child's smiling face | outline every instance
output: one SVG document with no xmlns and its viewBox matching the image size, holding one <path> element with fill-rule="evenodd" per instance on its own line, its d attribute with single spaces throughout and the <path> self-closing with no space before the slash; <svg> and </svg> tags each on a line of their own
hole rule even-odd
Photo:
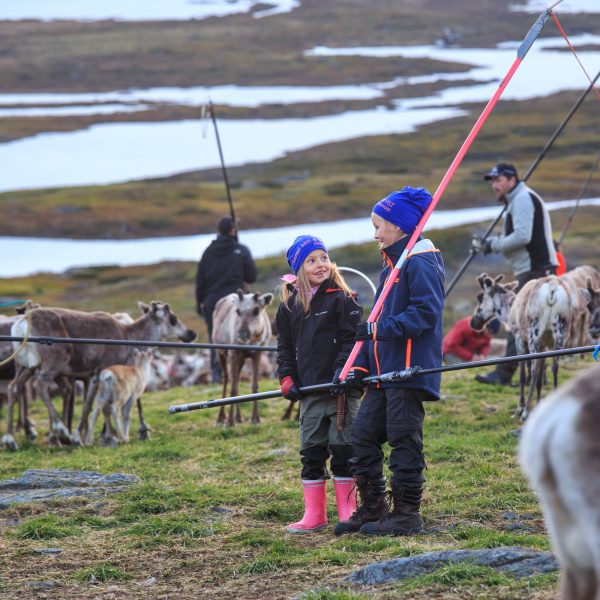
<svg viewBox="0 0 600 600">
<path fill-rule="evenodd" d="M 374 229 L 374 239 L 378 241 L 380 249 L 383 249 L 388 247 L 407 235 L 402 229 L 390 222 L 384 219 L 376 213 L 372 213 L 371 217 Z"/>
<path fill-rule="evenodd" d="M 330 277 L 332 269 L 328 254 L 324 250 L 319 249 L 310 253 L 303 263 L 303 267 L 304 269 L 311 287 L 318 287 L 325 280 Z"/>
</svg>

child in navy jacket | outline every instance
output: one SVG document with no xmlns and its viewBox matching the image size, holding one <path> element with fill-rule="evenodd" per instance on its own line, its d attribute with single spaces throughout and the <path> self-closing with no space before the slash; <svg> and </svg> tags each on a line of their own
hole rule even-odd
<svg viewBox="0 0 600 600">
<path fill-rule="evenodd" d="M 361 501 L 360 505 L 349 519 L 338 524 L 334 533 L 340 534 L 358 531 L 365 534 L 382 535 L 403 535 L 420 531 L 423 523 L 419 512 L 424 480 L 423 473 L 425 466 L 422 433 L 424 417 L 423 401 L 439 399 L 440 377 L 439 373 L 413 377 L 403 381 L 369 384 L 354 424 L 352 440 L 355 455 L 351 467 Z M 360 386 L 363 378 L 416 366 L 424 368 L 440 367 L 442 363 L 442 317 L 444 301 L 444 266 L 442 256 L 430 240 L 420 238 L 413 247 L 395 280 L 378 317 L 373 323 L 361 323 L 357 328 L 357 340 L 365 341 L 345 380 L 349 386 Z M 428 191 L 423 188 L 406 187 L 382 199 L 373 208 L 372 221 L 384 260 L 377 297 L 406 247 L 410 237 L 432 199 Z M 390 459 L 392 507 L 388 511 L 385 502 L 386 481 L 383 471 L 383 444 L 387 441 L 391 447 Z"/>
<path fill-rule="evenodd" d="M 291 533 L 311 533 L 324 528 L 327 524 L 326 509 L 326 481 L 329 477 L 326 464 L 330 456 L 339 518 L 341 522 L 350 517 L 356 507 L 356 495 L 348 461 L 353 455 L 350 435 L 353 421 L 357 411 L 361 394 L 357 388 L 348 392 L 342 432 L 337 430 L 337 396 L 333 396 L 327 391 L 302 397 L 298 388 L 336 381 L 354 345 L 355 331 L 361 319 L 362 310 L 334 264 L 330 262 L 326 248 L 320 239 L 312 236 L 299 236 L 288 250 L 288 260 L 295 276 L 284 276 L 287 285 L 282 286 L 282 301 L 276 316 L 278 336 L 278 373 L 284 397 L 293 400 L 301 399 L 300 426 L 302 470 L 301 474 L 304 492 L 305 512 L 301 520 L 288 526 L 287 531 Z"/>
</svg>

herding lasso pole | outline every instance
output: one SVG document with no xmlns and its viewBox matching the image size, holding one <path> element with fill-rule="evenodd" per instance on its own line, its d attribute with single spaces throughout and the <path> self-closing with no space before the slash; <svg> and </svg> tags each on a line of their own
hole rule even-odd
<svg viewBox="0 0 600 600">
<path fill-rule="evenodd" d="M 544 147 L 530 166 L 522 180 L 526 182 L 536 169 L 554 143 L 594 86 L 600 75 L 600 70 L 594 79 L 580 96 L 563 120 L 546 143 Z M 447 287 L 444 295 L 445 299 L 449 295 L 464 272 L 477 254 L 479 252 L 472 247 L 469 249 L 469 254 Z M 506 204 L 483 235 L 481 239 L 485 241 L 497 225 L 507 209 Z"/>
<path fill-rule="evenodd" d="M 434 194 L 431 202 L 410 238 L 406 247 L 396 265 L 388 277 L 380 295 L 368 318 L 368 322 L 375 322 L 380 313 L 384 303 L 403 265 L 421 233 L 424 227 L 469 148 L 493 109 L 508 84 L 550 16 L 551 9 L 563 0 L 559 0 L 540 15 L 517 50 L 517 56 L 498 88 L 486 106 L 459 150 Z M 340 380 L 345 379 L 363 345 L 363 340 L 356 343 L 340 374 Z"/>
<path fill-rule="evenodd" d="M 215 133 L 222 171 L 229 207 L 230 215 L 237 228 L 236 219 L 230 188 L 226 167 L 224 159 L 220 137 L 216 119 L 216 116 L 213 104 L 210 99 L 207 106 L 203 106 L 203 118 L 206 110 L 212 121 Z"/>
</svg>

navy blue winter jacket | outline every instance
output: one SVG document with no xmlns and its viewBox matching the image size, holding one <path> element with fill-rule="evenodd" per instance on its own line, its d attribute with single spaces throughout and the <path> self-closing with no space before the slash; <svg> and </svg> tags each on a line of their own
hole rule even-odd
<svg viewBox="0 0 600 600">
<path fill-rule="evenodd" d="M 408 255 L 376 321 L 375 340 L 364 343 L 352 367 L 367 370 L 371 376 L 403 369 L 410 366 L 419 366 L 423 368 L 433 368 L 442 366 L 442 346 L 443 336 L 442 323 L 444 300 L 444 265 L 442 256 L 430 240 L 420 238 Z M 377 385 L 381 387 L 408 388 L 422 390 L 433 400 L 439 399 L 441 374 L 419 375 L 405 381 L 391 382 Z M 407 236 L 382 251 L 386 264 L 382 271 L 376 298 L 380 295 L 386 280 L 399 259 L 409 240 Z"/>
</svg>

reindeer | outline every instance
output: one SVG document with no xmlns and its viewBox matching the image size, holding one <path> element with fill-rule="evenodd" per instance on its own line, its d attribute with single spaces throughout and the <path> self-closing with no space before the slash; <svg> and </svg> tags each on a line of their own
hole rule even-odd
<svg viewBox="0 0 600 600">
<path fill-rule="evenodd" d="M 271 325 L 265 309 L 272 301 L 275 296 L 271 293 L 247 293 L 240 290 L 236 293 L 232 293 L 219 300 L 213 313 L 213 334 L 212 339 L 213 343 L 226 344 L 267 345 L 271 336 Z M 219 350 L 219 357 L 223 379 L 223 397 L 226 397 L 228 378 L 232 379 L 230 394 L 234 396 L 238 395 L 240 373 L 246 358 L 250 358 L 252 362 L 252 393 L 256 393 L 258 389 L 260 351 L 230 350 Z M 257 402 L 255 400 L 251 420 L 252 424 L 260 422 Z M 227 425 L 234 426 L 234 407 L 232 404 L 227 421 Z M 221 407 L 217 422 L 221 424 L 226 422 L 225 408 Z M 235 421 L 241 422 L 240 404 L 236 405 Z"/>
<path fill-rule="evenodd" d="M 593 287 L 600 287 L 600 272 L 592 266 L 588 265 L 582 265 L 568 272 L 561 276 L 561 280 L 571 286 L 571 303 L 574 308 L 571 323 L 571 329 L 570 336 L 573 346 L 583 346 L 589 344 L 591 340 L 589 329 L 591 316 L 585 291 L 588 280 L 590 283 L 590 290 Z"/>
<path fill-rule="evenodd" d="M 152 349 L 142 352 L 134 348 L 132 355 L 132 365 L 115 365 L 102 370 L 99 375 L 99 383 L 86 442 L 89 445 L 93 444 L 95 422 L 101 411 L 104 415 L 105 424 L 103 434 L 103 445 L 115 445 L 119 442 L 128 442 L 132 408 L 134 403 L 141 404 L 141 397 L 151 376 L 153 353 Z M 140 411 L 140 439 L 148 439 L 150 427 L 144 422 Z M 111 415 L 114 422 L 114 427 L 117 440 L 113 437 L 113 429 L 111 425 Z"/>
<path fill-rule="evenodd" d="M 562 349 L 568 344 L 572 318 L 579 318 L 572 314 L 573 308 L 571 304 L 571 287 L 553 275 L 528 281 L 516 295 L 514 291 L 518 286 L 516 281 L 504 286 L 500 284 L 501 275 L 492 280 L 485 272 L 477 279 L 482 291 L 478 296 L 478 305 L 471 320 L 471 326 L 476 329 L 481 328 L 495 315 L 514 336 L 518 354 L 535 353 L 548 349 Z M 543 379 L 545 359 L 539 359 L 532 362 L 528 398 L 525 402 L 526 366 L 523 361 L 520 366 L 520 399 L 517 413 L 524 422 L 531 409 L 534 390 L 537 390 L 537 399 L 539 403 Z M 555 388 L 557 387 L 559 358 L 554 356 L 552 367 Z"/>
<path fill-rule="evenodd" d="M 597 431 L 597 424 L 600 420 L 600 366 L 594 366 L 574 378 L 548 396 L 542 404 L 537 406 L 522 430 L 519 453 L 521 466 L 532 488 L 537 492 L 553 546 L 562 570 L 561 594 L 562 600 L 590 600 L 600 598 L 600 438 Z"/>
<path fill-rule="evenodd" d="M 592 279 L 588 279 L 586 283 L 586 288 L 579 288 L 584 296 L 590 316 L 589 329 L 589 334 L 592 340 L 596 343 L 600 340 L 600 286 L 594 288 Z"/>
<path fill-rule="evenodd" d="M 132 346 L 60 343 L 49 346 L 28 342 L 15 359 L 21 368 L 9 387 L 9 395 L 7 432 L 1 441 L 5 447 L 15 451 L 18 447 L 14 438 L 12 413 L 15 399 L 29 377 L 34 375 L 34 387 L 48 408 L 50 423 L 49 441 L 52 446 L 67 443 L 79 443 L 86 438 L 88 429 L 88 418 L 97 389 L 99 372 L 106 367 L 131 362 Z M 137 303 L 143 315 L 130 324 L 122 323 L 109 314 L 102 312 L 89 313 L 59 308 L 36 308 L 14 323 L 11 332 L 13 336 L 23 336 L 27 333 L 32 336 L 111 339 L 116 340 L 139 340 L 158 341 L 174 336 L 185 342 L 195 340 L 196 334 L 184 325 L 171 310 L 168 304 L 155 301 L 149 305 Z M 72 437 L 50 401 L 48 386 L 60 376 L 90 379 L 78 430 Z M 141 403 L 137 402 L 141 420 Z"/>
<path fill-rule="evenodd" d="M 16 373 L 14 360 L 9 360 L 14 351 L 12 342 L 6 341 L 0 341 L 0 410 L 6 400 L 8 402 L 8 392 L 10 383 L 15 377 Z M 29 385 L 25 391 L 19 398 L 19 415 L 17 429 L 24 429 L 27 439 L 33 440 L 37 437 L 37 433 L 34 422 L 28 418 L 28 411 L 29 398 L 33 395 Z M 18 319 L 29 311 L 40 306 L 28 299 L 24 304 L 15 308 L 16 316 L 8 317 L 4 315 L 0 315 L 0 335 L 10 336 L 12 327 Z"/>
</svg>

